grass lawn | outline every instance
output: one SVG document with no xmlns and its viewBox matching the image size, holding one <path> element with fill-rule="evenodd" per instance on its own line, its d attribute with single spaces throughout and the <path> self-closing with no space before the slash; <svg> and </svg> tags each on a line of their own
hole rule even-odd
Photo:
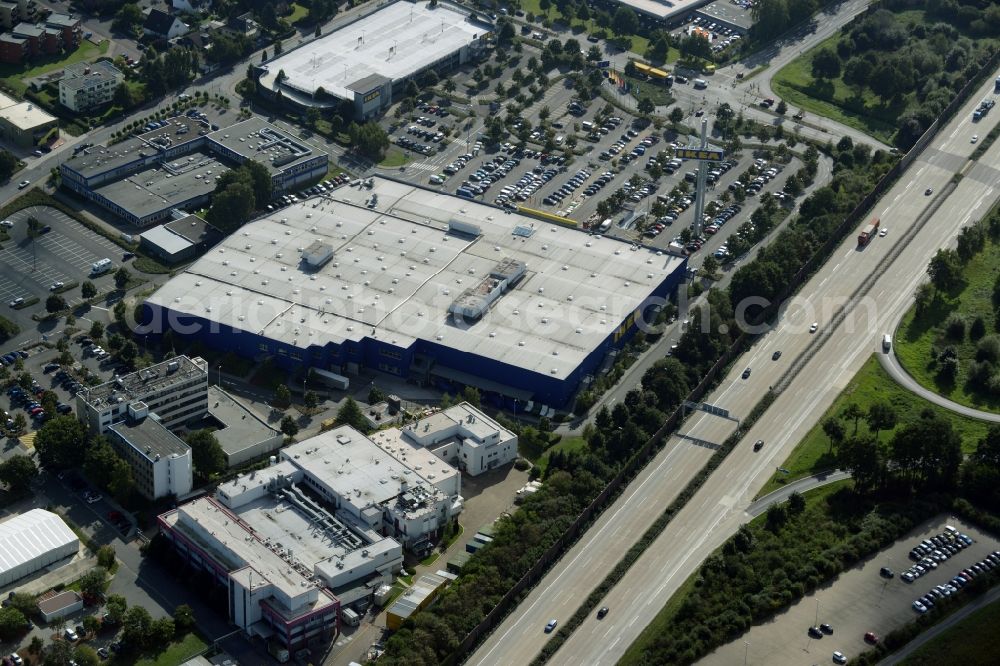
<svg viewBox="0 0 1000 666">
<path fill-rule="evenodd" d="M 285 18 L 291 24 L 295 24 L 306 17 L 308 13 L 308 9 L 305 7 L 296 3 L 291 4 L 292 13 Z"/>
<path fill-rule="evenodd" d="M 984 422 L 965 418 L 923 400 L 896 384 L 881 367 L 874 354 L 856 375 L 781 466 L 791 472 L 786 475 L 776 473 L 760 492 L 758 496 L 762 496 L 779 488 L 787 482 L 831 469 L 836 466 L 833 455 L 829 453 L 830 447 L 829 440 L 822 430 L 821 424 L 827 417 L 840 414 L 848 404 L 854 403 L 865 409 L 875 402 L 882 401 L 889 403 L 896 411 L 898 424 L 905 424 L 916 418 L 923 409 L 929 408 L 952 422 L 953 426 L 962 439 L 963 452 L 972 452 L 979 439 L 986 434 L 989 425 Z M 889 442 L 894 431 L 880 432 L 879 437 L 882 442 Z M 859 432 L 867 432 L 867 425 L 862 419 L 859 423 Z M 848 437 L 852 434 L 853 423 L 845 423 Z"/>
<path fill-rule="evenodd" d="M 405 165 L 411 161 L 410 157 L 404 152 L 391 146 L 387 151 L 385 156 L 379 165 L 385 167 L 397 167 Z"/>
<path fill-rule="evenodd" d="M 967 666 L 988 666 L 996 663 L 995 641 L 992 632 L 1000 620 L 1000 603 L 995 602 L 975 612 L 924 645 L 900 663 L 904 666 L 927 666 L 952 663 Z"/>
<path fill-rule="evenodd" d="M 23 95 L 28 86 L 27 80 L 53 70 L 62 68 L 70 64 L 95 58 L 108 52 L 109 43 L 106 39 L 97 45 L 85 39 L 75 51 L 63 57 L 38 58 L 28 70 L 21 65 L 5 64 L 0 65 L 0 77 L 7 86 Z"/>
<path fill-rule="evenodd" d="M 941 294 L 919 318 L 914 307 L 908 311 L 894 337 L 895 353 L 907 372 L 922 385 L 960 404 L 996 412 L 1000 409 L 1000 396 L 972 387 L 967 380 L 968 367 L 975 360 L 977 341 L 969 340 L 968 327 L 977 317 L 982 317 L 988 334 L 995 332 L 992 298 L 993 285 L 1000 273 L 1000 244 L 987 241 L 985 248 L 970 261 L 963 271 L 964 285 L 953 294 Z M 931 359 L 932 347 L 942 348 L 948 345 L 953 346 L 958 354 L 959 372 L 956 381 L 952 384 L 939 380 L 937 375 L 938 364 Z M 944 325 L 952 314 L 958 314 L 966 320 L 966 334 L 961 341 L 948 339 L 944 332 Z"/>
<path fill-rule="evenodd" d="M 141 659 L 136 662 L 136 666 L 178 666 L 207 648 L 207 643 L 194 633 L 189 633 L 180 640 L 173 642 L 162 652 L 154 658 Z"/>
<path fill-rule="evenodd" d="M 548 464 L 549 457 L 555 450 L 561 450 L 566 452 L 585 449 L 587 444 L 582 437 L 578 436 L 564 437 L 555 444 L 546 449 L 543 454 L 534 461 L 536 465 L 540 467 L 543 474 Z"/>
<path fill-rule="evenodd" d="M 837 121 L 866 133 L 888 144 L 897 129 L 893 120 L 901 115 L 912 95 L 906 97 L 897 105 L 886 105 L 867 88 L 860 97 L 839 78 L 826 82 L 818 82 L 813 79 L 811 69 L 814 55 L 824 48 L 835 48 L 839 35 L 834 35 L 791 62 L 776 73 L 771 82 L 773 91 L 790 105 Z"/>
<path fill-rule="evenodd" d="M 649 80 L 643 80 L 633 77 L 623 75 L 628 82 L 630 93 L 638 99 L 645 97 L 650 98 L 656 106 L 666 106 L 672 104 L 674 100 L 670 93 L 670 89 L 666 85 L 653 82 Z"/>
</svg>

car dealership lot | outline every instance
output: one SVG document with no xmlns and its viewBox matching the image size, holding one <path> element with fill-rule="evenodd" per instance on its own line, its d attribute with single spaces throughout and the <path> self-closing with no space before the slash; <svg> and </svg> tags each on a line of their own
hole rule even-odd
<svg viewBox="0 0 1000 666">
<path fill-rule="evenodd" d="M 849 659 L 869 648 L 863 637 L 869 631 L 880 637 L 914 619 L 918 613 L 912 608 L 913 601 L 935 586 L 947 584 L 958 572 L 975 564 L 1000 547 L 1000 542 L 975 528 L 952 517 L 942 516 L 925 523 L 872 558 L 840 575 L 837 579 L 797 602 L 791 608 L 712 653 L 700 663 L 707 664 L 729 665 L 742 662 L 745 656 L 749 664 L 792 665 L 815 663 L 831 663 L 833 651 L 840 651 Z M 907 555 L 915 545 L 942 533 L 949 524 L 973 539 L 973 543 L 913 583 L 904 582 L 899 575 L 914 563 Z M 808 637 L 809 627 L 823 623 L 831 625 L 834 633 L 818 639 Z M 882 567 L 889 567 L 895 574 L 891 579 L 879 575 Z"/>
</svg>

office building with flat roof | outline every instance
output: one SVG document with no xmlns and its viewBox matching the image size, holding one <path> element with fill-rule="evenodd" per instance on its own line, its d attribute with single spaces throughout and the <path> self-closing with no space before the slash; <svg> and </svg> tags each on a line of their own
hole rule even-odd
<svg viewBox="0 0 1000 666">
<path fill-rule="evenodd" d="M 114 424 L 127 418 L 129 406 L 134 403 L 143 403 L 150 413 L 155 413 L 163 426 L 168 429 L 175 429 L 190 421 L 203 417 L 208 412 L 208 364 L 200 357 L 191 358 L 180 356 L 119 377 L 108 382 L 81 390 L 76 397 L 76 415 L 96 434 L 103 434 Z"/>
<path fill-rule="evenodd" d="M 147 299 L 144 317 L 152 336 L 169 329 L 227 351 L 297 369 L 316 368 L 349 377 L 369 368 L 456 394 L 464 385 L 478 388 L 486 401 L 522 412 L 568 406 L 579 387 L 586 386 L 685 278 L 686 258 L 506 212 L 495 207 L 377 176 L 370 190 L 343 186 L 330 193 L 274 212 L 243 226 Z M 317 242 L 332 249 L 321 265 L 306 260 L 307 250 Z M 378 204 L 367 207 L 374 194 Z"/>
<path fill-rule="evenodd" d="M 28 148 L 39 144 L 52 133 L 53 128 L 58 128 L 58 120 L 32 102 L 24 101 L 20 102 L 0 92 L 0 138 L 22 148 Z"/>
<path fill-rule="evenodd" d="M 192 451 L 188 445 L 162 425 L 156 414 L 150 412 L 146 404 L 136 401 L 128 404 L 125 418 L 111 424 L 105 432 L 112 444 L 132 468 L 137 491 L 147 499 L 154 500 L 169 496 L 182 497 L 191 492 L 193 485 Z"/>
<path fill-rule="evenodd" d="M 400 96 L 407 82 L 432 69 L 440 75 L 480 56 L 494 27 L 479 15 L 473 16 L 467 9 L 443 1 L 438 3 L 397 1 L 386 5 L 324 36 L 274 57 L 257 68 L 260 90 L 271 98 L 281 93 L 283 99 L 304 108 L 349 108 L 356 119 L 367 119 L 379 114 Z"/>
<path fill-rule="evenodd" d="M 97 203 L 140 228 L 172 218 L 173 210 L 198 208 L 207 203 L 223 173 L 250 160 L 263 164 L 271 175 L 273 192 L 279 194 L 300 184 L 318 179 L 328 171 L 328 156 L 256 116 L 215 131 L 209 122 L 197 117 L 179 115 L 114 146 L 96 146 L 84 149 L 60 165 L 61 185 L 81 196 Z"/>
<path fill-rule="evenodd" d="M 71 64 L 64 68 L 64 75 L 58 82 L 59 101 L 65 107 L 75 112 L 86 112 L 111 102 L 119 86 L 124 80 L 124 74 L 108 61 L 98 61 L 93 63 L 84 62 Z"/>
<path fill-rule="evenodd" d="M 251 408 L 235 397 L 217 386 L 212 385 L 208 390 L 208 415 L 217 422 L 219 426 L 211 431 L 225 454 L 227 467 L 231 468 L 265 456 L 280 448 L 284 438 L 281 432 L 273 428 Z"/>
</svg>

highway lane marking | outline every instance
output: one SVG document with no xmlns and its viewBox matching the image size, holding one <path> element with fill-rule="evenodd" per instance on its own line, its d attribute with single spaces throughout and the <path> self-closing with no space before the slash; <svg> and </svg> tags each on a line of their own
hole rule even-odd
<svg viewBox="0 0 1000 666">
<path fill-rule="evenodd" d="M 539 598 L 527 608 L 517 621 L 502 635 L 497 643 L 478 663 L 483 664 L 497 648 L 504 644 L 507 637 L 523 621 L 527 621 L 529 615 L 541 601 L 551 601 L 548 591 L 558 584 L 564 575 L 570 572 L 576 573 L 577 569 L 573 566 L 581 556 L 588 553 L 588 549 L 582 549 L 566 566 L 555 579 L 543 590 L 539 587 L 534 588 L 540 592 Z M 625 501 L 608 519 L 598 532 L 594 534 L 590 541 L 592 543 L 600 538 L 605 531 L 615 523 L 618 515 L 624 510 L 633 508 L 630 505 L 634 498 L 646 485 L 650 481 L 656 478 L 666 463 L 672 462 L 672 457 L 675 452 L 686 450 L 682 447 L 674 447 L 657 466 L 628 497 Z"/>
</svg>

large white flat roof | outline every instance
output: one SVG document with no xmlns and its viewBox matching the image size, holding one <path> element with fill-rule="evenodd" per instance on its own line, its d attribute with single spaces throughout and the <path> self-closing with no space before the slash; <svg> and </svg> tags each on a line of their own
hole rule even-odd
<svg viewBox="0 0 1000 666">
<path fill-rule="evenodd" d="M 399 80 L 436 62 L 470 44 L 490 30 L 485 24 L 473 23 L 466 14 L 442 4 L 432 8 L 427 2 L 395 2 L 370 15 L 328 35 L 289 52 L 267 63 L 268 73 L 264 78 L 265 85 L 270 85 L 280 70 L 287 76 L 282 84 L 311 93 L 321 86 L 328 93 L 347 99 L 353 99 L 353 92 L 348 89 L 349 85 L 373 74 Z"/>
<path fill-rule="evenodd" d="M 9 518 L 0 524 L 0 572 L 7 572 L 50 552 L 78 542 L 78 538 L 58 515 L 42 509 L 32 509 L 22 514 Z"/>
<path fill-rule="evenodd" d="M 307 200 L 245 225 L 150 297 L 151 304 L 233 327 L 301 348 L 373 337 L 405 349 L 419 338 L 553 377 L 566 378 L 682 264 L 682 258 L 505 212 L 491 206 L 377 177 L 372 190 L 343 186 L 328 196 Z M 526 276 L 474 324 L 457 323 L 448 317 L 448 308 L 465 289 L 478 285 L 506 256 L 526 263 Z M 300 266 L 301 252 L 316 240 L 333 245 L 334 259 L 313 273 Z M 476 238 L 447 233 L 450 219 L 479 226 L 482 234 Z M 379 197 L 374 211 L 364 206 L 372 192 Z"/>
<path fill-rule="evenodd" d="M 640 13 L 656 17 L 662 20 L 676 17 L 709 3 L 713 0 L 615 0 L 620 4 L 630 7 Z"/>
</svg>

